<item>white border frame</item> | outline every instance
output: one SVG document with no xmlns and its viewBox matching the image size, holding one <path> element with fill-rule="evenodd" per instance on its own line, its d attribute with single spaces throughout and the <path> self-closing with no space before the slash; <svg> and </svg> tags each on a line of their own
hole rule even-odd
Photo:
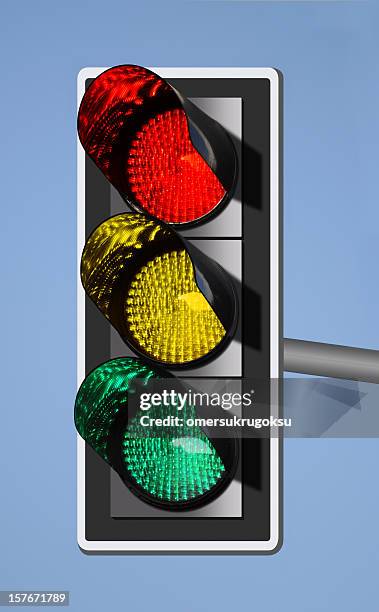
<svg viewBox="0 0 379 612">
<path fill-rule="evenodd" d="M 78 545 L 86 552 L 170 552 L 174 553 L 197 552 L 243 553 L 254 552 L 274 552 L 280 545 L 280 485 L 279 476 L 280 442 L 279 437 L 271 437 L 270 445 L 270 539 L 266 541 L 87 541 L 85 535 L 85 441 L 77 434 L 77 529 Z M 279 75 L 274 68 L 200 68 L 182 67 L 162 68 L 151 68 L 163 78 L 263 78 L 270 80 L 270 258 L 271 265 L 270 274 L 270 339 L 271 345 L 270 378 L 278 378 L 280 373 L 279 337 L 280 329 L 280 271 L 279 161 Z M 85 242 L 85 152 L 77 139 L 77 249 L 78 267 L 77 290 L 77 381 L 78 389 L 85 376 L 85 296 L 80 279 L 80 261 Z M 85 81 L 89 78 L 95 78 L 107 68 L 89 67 L 81 70 L 78 75 L 77 86 L 77 99 L 78 109 L 85 91 Z"/>
</svg>

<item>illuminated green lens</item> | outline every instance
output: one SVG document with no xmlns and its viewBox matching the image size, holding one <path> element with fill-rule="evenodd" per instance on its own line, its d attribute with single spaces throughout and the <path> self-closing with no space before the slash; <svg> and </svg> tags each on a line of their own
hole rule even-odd
<svg viewBox="0 0 379 612">
<path fill-rule="evenodd" d="M 196 417 L 195 408 L 187 405 L 178 410 L 176 404 L 153 406 L 147 411 L 140 409 L 138 401 L 138 391 L 143 387 L 147 388 L 150 379 L 163 377 L 137 358 L 117 358 L 103 364 L 91 372 L 80 387 L 75 404 L 75 422 L 78 432 L 90 446 L 118 472 L 126 485 L 144 501 L 173 510 L 188 508 L 204 503 L 210 496 L 214 497 L 226 486 L 230 476 L 227 465 L 203 430 L 191 424 Z M 136 394 L 136 407 L 128 406 L 128 394 Z M 161 426 L 156 423 L 157 419 L 170 421 Z M 174 421 L 180 417 L 181 423 Z"/>
<path fill-rule="evenodd" d="M 192 427 L 160 427 L 150 426 L 148 432 L 146 427 L 140 424 L 141 414 L 138 414 L 129 425 L 124 437 L 123 446 L 123 455 L 126 466 L 139 486 L 149 494 L 162 500 L 179 502 L 191 500 L 208 492 L 215 486 L 222 477 L 225 468 L 221 459 L 210 441 L 201 429 Z M 158 407 L 149 411 L 149 416 L 144 418 L 163 419 L 167 418 L 167 407 Z M 190 413 L 195 416 L 192 408 L 187 408 L 181 416 L 184 422 L 189 418 Z"/>
</svg>

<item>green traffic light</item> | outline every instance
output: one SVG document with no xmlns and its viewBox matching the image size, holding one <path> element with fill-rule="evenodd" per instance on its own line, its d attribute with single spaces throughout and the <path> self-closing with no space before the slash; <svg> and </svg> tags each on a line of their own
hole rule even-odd
<svg viewBox="0 0 379 612">
<path fill-rule="evenodd" d="M 80 387 L 75 404 L 75 424 L 79 433 L 101 457 L 117 471 L 127 486 L 139 497 L 148 503 L 169 510 L 191 509 L 215 498 L 229 483 L 234 473 L 229 467 L 234 461 L 236 452 L 234 443 L 224 439 L 221 445 L 215 445 L 200 427 L 187 425 L 187 419 L 195 419 L 195 409 L 188 404 L 181 409 L 179 423 L 176 404 L 153 406 L 147 413 L 138 406 L 132 410 L 128 403 L 129 396 L 148 386 L 150 380 L 170 376 L 152 369 L 138 359 L 125 357 L 111 360 L 99 366 L 89 374 Z M 153 424 L 168 417 L 172 417 L 172 424 L 161 426 Z M 151 420 L 152 425 L 141 424 Z"/>
</svg>

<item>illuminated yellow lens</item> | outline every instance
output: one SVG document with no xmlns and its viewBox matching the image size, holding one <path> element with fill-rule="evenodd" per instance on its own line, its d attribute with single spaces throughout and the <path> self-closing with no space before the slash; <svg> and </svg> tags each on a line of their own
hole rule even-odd
<svg viewBox="0 0 379 612">
<path fill-rule="evenodd" d="M 178 364 L 190 362 L 206 355 L 216 347 L 227 333 L 218 317 L 197 286 L 192 262 L 181 241 L 171 229 L 138 213 L 125 213 L 111 218 L 101 224 L 88 239 L 82 255 L 81 278 L 86 292 L 124 338 L 134 347 L 152 358 L 168 364 Z"/>
<path fill-rule="evenodd" d="M 195 282 L 192 262 L 186 251 L 182 250 L 163 254 L 156 257 L 140 269 L 131 282 L 125 307 L 125 312 L 131 334 L 142 349 L 157 360 L 168 363 L 183 363 L 197 359 L 207 354 L 218 345 L 225 335 L 225 329 L 211 307 L 198 288 Z"/>
</svg>

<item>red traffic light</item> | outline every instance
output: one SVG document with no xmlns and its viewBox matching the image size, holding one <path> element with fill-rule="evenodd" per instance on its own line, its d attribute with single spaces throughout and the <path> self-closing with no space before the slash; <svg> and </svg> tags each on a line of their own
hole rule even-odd
<svg viewBox="0 0 379 612">
<path fill-rule="evenodd" d="M 122 65 L 105 71 L 91 83 L 82 99 L 78 116 L 78 131 L 80 140 L 85 150 L 108 179 L 131 207 L 168 223 L 184 225 L 202 222 L 218 212 L 231 198 L 237 175 L 237 160 L 232 141 L 221 126 L 180 95 L 170 84 L 148 69 L 132 65 Z"/>
</svg>

